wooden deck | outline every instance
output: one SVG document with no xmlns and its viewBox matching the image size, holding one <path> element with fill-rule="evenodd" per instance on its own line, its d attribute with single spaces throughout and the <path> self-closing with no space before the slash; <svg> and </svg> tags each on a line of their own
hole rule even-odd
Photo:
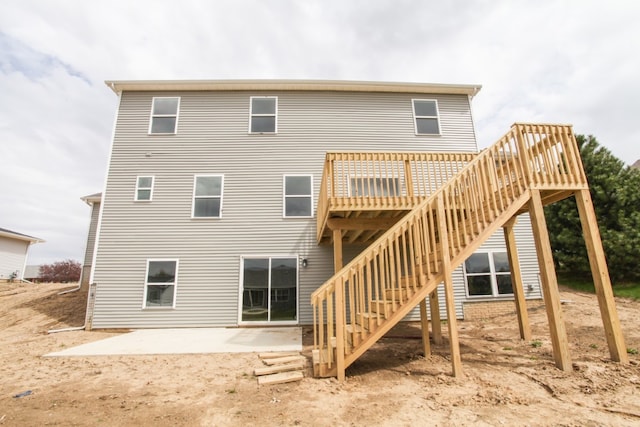
<svg viewBox="0 0 640 427">
<path fill-rule="evenodd" d="M 496 231 L 503 227 L 512 271 L 514 295 L 522 339 L 530 336 L 512 226 L 518 215 L 529 211 L 531 215 L 556 365 L 563 370 L 572 369 L 547 231 L 542 207 L 575 194 L 578 205 L 611 356 L 616 361 L 627 362 L 626 350 L 620 329 L 601 243 L 577 144 L 570 126 L 515 124 L 508 133 L 492 146 L 478 153 L 327 153 L 318 208 L 317 238 L 319 243 L 333 243 L 336 274 L 311 295 L 314 314 L 314 374 L 321 376 L 336 376 L 343 381 L 346 368 L 415 307 L 420 305 L 425 353 L 429 351 L 427 311 L 427 300 L 432 316 L 431 326 L 434 341 L 441 341 L 437 288 L 442 285 L 445 292 L 453 375 L 462 373 L 454 307 L 452 272 L 459 265 Z M 359 255 L 342 268 L 342 242 L 371 244 Z"/>
</svg>

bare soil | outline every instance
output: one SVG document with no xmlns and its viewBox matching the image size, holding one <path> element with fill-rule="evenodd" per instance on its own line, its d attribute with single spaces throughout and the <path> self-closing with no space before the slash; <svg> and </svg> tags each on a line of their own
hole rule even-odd
<svg viewBox="0 0 640 427">
<path fill-rule="evenodd" d="M 610 361 L 595 296 L 562 289 L 561 294 L 573 361 L 573 372 L 562 372 L 554 366 L 545 311 L 541 308 L 529 311 L 535 343 L 520 341 L 515 314 L 459 323 L 464 376 L 452 378 L 447 344 L 433 347 L 433 355 L 423 357 L 418 324 L 399 325 L 347 370 L 347 380 L 303 378 L 302 382 L 259 387 L 251 371 L 261 363 L 256 354 L 73 357 L 65 358 L 42 357 L 47 353 L 111 336 L 123 331 L 77 331 L 48 334 L 47 330 L 83 325 L 86 291 L 57 295 L 70 284 L 0 284 L 0 426 L 87 425 L 124 426 L 278 426 L 285 425 L 324 426 L 434 425 L 443 426 L 487 425 L 584 426 L 640 426 L 640 355 L 630 354 L 630 364 L 622 365 Z M 640 350 L 640 302 L 618 299 L 617 306 L 627 347 Z M 310 355 L 311 330 L 305 327 L 305 355 Z M 28 390 L 30 395 L 13 397 Z"/>
</svg>

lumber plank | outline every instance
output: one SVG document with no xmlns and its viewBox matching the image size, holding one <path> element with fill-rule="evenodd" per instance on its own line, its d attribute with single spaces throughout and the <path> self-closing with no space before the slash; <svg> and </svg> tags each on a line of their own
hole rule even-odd
<svg viewBox="0 0 640 427">
<path fill-rule="evenodd" d="M 306 366 L 306 362 L 302 361 L 298 362 L 280 365 L 276 365 L 264 367 L 254 368 L 254 376 L 260 376 L 267 375 L 277 373 L 304 369 Z"/>
<path fill-rule="evenodd" d="M 264 359 L 263 362 L 269 366 L 273 365 L 284 364 L 295 362 L 305 361 L 307 360 L 305 356 L 298 355 L 296 356 L 291 356 L 269 359 Z"/>
<path fill-rule="evenodd" d="M 293 371 L 291 372 L 285 372 L 262 376 L 258 377 L 258 385 L 269 385 L 278 384 L 302 380 L 304 378 L 304 374 L 299 371 Z"/>
<path fill-rule="evenodd" d="M 296 351 L 290 351 L 288 352 L 277 352 L 259 353 L 258 356 L 261 359 L 271 359 L 284 357 L 295 356 L 300 355 L 300 352 Z"/>
</svg>

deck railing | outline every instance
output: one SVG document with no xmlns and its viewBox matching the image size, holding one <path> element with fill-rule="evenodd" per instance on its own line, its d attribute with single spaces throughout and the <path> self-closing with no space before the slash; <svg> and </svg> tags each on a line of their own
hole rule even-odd
<svg viewBox="0 0 640 427">
<path fill-rule="evenodd" d="M 314 349 L 319 351 L 320 363 L 328 369 L 344 369 L 373 343 L 366 340 L 374 330 L 388 322 L 396 323 L 426 296 L 419 292 L 429 287 L 429 294 L 442 280 L 443 254 L 447 254 L 452 269 L 460 264 L 496 229 L 512 217 L 528 199 L 529 188 L 552 189 L 586 188 L 587 183 L 571 126 L 514 124 L 508 133 L 492 146 L 479 153 L 450 179 L 314 292 L 311 297 L 314 316 Z M 365 155 L 330 153 L 324 172 L 345 171 L 364 158 L 372 158 Z M 331 180 L 327 186 L 327 197 L 345 193 L 345 181 Z M 438 179 L 443 179 L 448 174 L 441 174 Z M 461 155 L 460 162 L 467 158 Z"/>
<path fill-rule="evenodd" d="M 478 153 L 401 153 L 379 152 L 356 153 L 342 152 L 328 152 L 326 156 L 318 204 L 318 241 L 320 239 L 328 218 L 330 211 L 371 210 L 410 210 L 433 193 L 475 157 Z"/>
</svg>

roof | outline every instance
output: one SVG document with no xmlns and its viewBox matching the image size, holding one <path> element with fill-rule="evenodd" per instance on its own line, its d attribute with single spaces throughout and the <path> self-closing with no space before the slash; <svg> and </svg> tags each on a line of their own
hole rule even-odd
<svg viewBox="0 0 640 427">
<path fill-rule="evenodd" d="M 81 197 L 81 200 L 88 204 L 88 205 L 92 205 L 95 203 L 100 203 L 102 198 L 102 193 L 95 193 L 93 194 Z"/>
<path fill-rule="evenodd" d="M 0 228 L 0 237 L 4 237 L 11 238 L 18 240 L 28 241 L 31 243 L 41 243 L 45 242 L 44 240 L 36 237 L 30 236 L 20 233 L 9 230 L 8 229 Z"/>
<path fill-rule="evenodd" d="M 125 91 L 255 91 L 259 90 L 300 91 L 329 91 L 372 92 L 414 93 L 435 94 L 460 94 L 474 96 L 480 91 L 481 85 L 471 84 L 467 85 L 457 84 L 383 82 L 328 80 L 142 80 L 136 81 L 126 80 L 112 81 L 104 81 L 117 95 Z"/>
</svg>

